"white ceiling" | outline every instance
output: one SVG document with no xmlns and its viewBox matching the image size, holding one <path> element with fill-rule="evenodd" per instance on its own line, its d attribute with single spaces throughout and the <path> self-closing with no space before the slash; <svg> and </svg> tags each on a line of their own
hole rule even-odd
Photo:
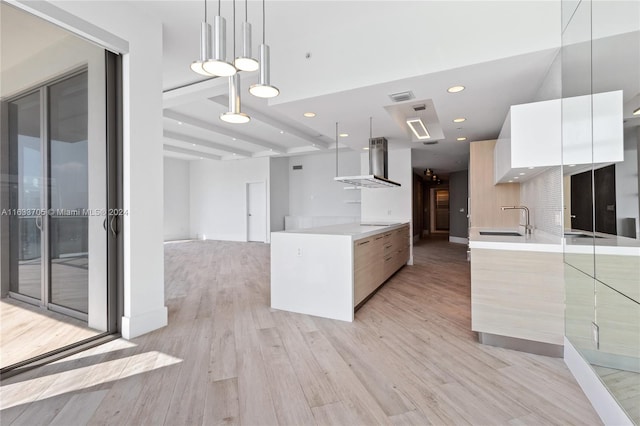
<svg viewBox="0 0 640 426">
<path fill-rule="evenodd" d="M 165 136 L 164 144 L 220 156 L 223 160 L 265 155 L 290 155 L 321 152 L 334 149 L 335 124 L 350 137 L 340 138 L 340 146 L 359 151 L 368 144 L 369 117 L 373 117 L 373 136 L 387 136 L 390 149 L 415 148 L 414 166 L 435 168 L 444 172 L 467 169 L 469 141 L 496 138 L 509 106 L 530 101 L 540 86 L 556 54 L 560 41 L 558 16 L 560 12 L 559 2 L 357 1 L 267 1 L 267 41 L 271 46 L 272 83 L 280 88 L 281 96 L 268 101 L 249 96 L 245 89 L 258 78 L 256 73 L 242 75 L 243 110 L 254 118 L 248 125 L 228 125 L 216 117 L 226 110 L 226 79 L 205 80 L 189 70 L 188 65 L 198 56 L 199 24 L 203 15 L 203 2 L 148 1 L 139 4 L 163 22 L 164 38 Z M 421 103 L 433 104 L 435 110 L 425 114 L 426 122 L 438 144 L 426 146 L 412 138 L 402 119 L 402 113 L 415 115 L 411 106 Z M 261 36 L 260 2 L 249 1 L 249 20 L 253 25 L 254 57 Z M 387 95 L 411 89 L 416 98 L 398 105 Z M 228 21 L 228 52 L 231 52 L 231 2 L 222 1 L 222 14 Z M 466 85 L 466 91 L 450 95 L 445 89 L 454 84 Z M 228 147 L 226 152 L 207 147 L 201 140 Z M 217 2 L 209 2 L 209 20 L 214 15 Z M 301 115 L 311 110 L 318 115 L 311 120 Z M 244 2 L 237 2 L 239 16 L 244 13 Z M 466 117 L 465 123 L 452 123 L 456 117 Z M 274 145 L 254 144 L 252 140 Z M 456 141 L 464 135 L 467 141 Z"/>
<path fill-rule="evenodd" d="M 282 95 L 268 101 L 249 96 L 247 86 L 257 81 L 257 73 L 242 73 L 242 106 L 253 120 L 247 125 L 231 125 L 218 120 L 219 114 L 226 111 L 228 79 L 206 79 L 190 71 L 189 64 L 198 57 L 199 25 L 203 17 L 203 1 L 148 0 L 128 2 L 163 22 L 164 62 L 163 66 L 165 154 L 174 158 L 235 160 L 250 157 L 330 152 L 334 149 L 335 124 L 350 137 L 340 138 L 340 148 L 359 150 L 366 146 L 369 135 L 369 117 L 373 117 L 373 136 L 387 136 L 390 149 L 411 147 L 414 151 L 413 166 L 417 169 L 429 167 L 441 174 L 467 168 L 469 142 L 497 137 L 510 105 L 534 101 L 557 53 L 560 42 L 560 2 L 554 1 L 297 1 L 267 0 L 267 41 L 271 46 L 272 83 L 280 88 Z M 628 21 L 617 20 L 610 25 L 600 25 L 596 31 L 600 37 L 637 30 L 638 1 L 593 3 L 602 16 L 615 5 L 629 8 Z M 421 113 L 438 145 L 425 145 L 413 139 L 403 121 L 403 114 L 413 114 L 413 106 L 422 103 L 432 105 L 434 109 Z M 253 25 L 253 50 L 256 57 L 262 29 L 260 0 L 249 2 L 249 20 Z M 221 13 L 227 20 L 229 57 L 232 51 L 231 1 L 224 0 Z M 387 95 L 411 89 L 416 98 L 398 105 Z M 604 66 L 602 74 L 622 74 L 629 64 L 621 62 L 621 67 Z M 458 83 L 467 87 L 462 93 L 450 94 L 445 89 Z M 53 27 L 47 40 L 53 40 L 65 33 Z M 209 20 L 215 13 L 217 2 L 209 1 Z M 313 111 L 318 115 L 311 120 L 301 116 L 304 111 Z M 236 3 L 239 19 L 244 13 L 244 1 Z M 466 117 L 465 123 L 452 123 L 456 117 Z M 17 35 L 22 27 L 11 20 Z M 43 35 L 42 29 L 28 33 Z"/>
</svg>

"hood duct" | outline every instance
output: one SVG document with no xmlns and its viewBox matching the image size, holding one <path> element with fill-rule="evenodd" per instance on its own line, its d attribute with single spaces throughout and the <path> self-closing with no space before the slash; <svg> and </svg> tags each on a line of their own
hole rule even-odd
<svg viewBox="0 0 640 426">
<path fill-rule="evenodd" d="M 334 180 L 355 186 L 367 188 L 381 188 L 398 187 L 402 185 L 388 179 L 388 141 L 385 137 L 369 138 L 369 175 L 357 176 L 349 176 L 335 177 Z"/>
</svg>

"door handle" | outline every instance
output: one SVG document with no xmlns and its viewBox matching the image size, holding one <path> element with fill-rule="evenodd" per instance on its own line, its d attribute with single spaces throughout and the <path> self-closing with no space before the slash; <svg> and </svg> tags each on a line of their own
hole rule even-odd
<svg viewBox="0 0 640 426">
<path fill-rule="evenodd" d="M 570 215 L 570 218 L 576 218 L 576 215 Z"/>
<path fill-rule="evenodd" d="M 105 218 L 103 222 L 103 227 L 106 232 L 108 230 L 107 225 L 107 220 L 109 219 Z"/>
<path fill-rule="evenodd" d="M 41 215 L 37 215 L 35 219 L 35 224 L 37 228 L 41 231 L 42 231 L 42 217 Z"/>
<path fill-rule="evenodd" d="M 118 222 L 119 222 L 118 217 L 118 215 L 112 215 L 111 219 L 109 223 L 109 227 L 112 234 L 114 238 L 118 236 L 119 231 L 115 225 L 117 221 Z"/>
</svg>

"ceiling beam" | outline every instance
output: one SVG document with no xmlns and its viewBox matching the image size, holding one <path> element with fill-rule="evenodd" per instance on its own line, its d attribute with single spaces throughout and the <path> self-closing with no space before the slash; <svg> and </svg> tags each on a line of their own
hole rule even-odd
<svg viewBox="0 0 640 426">
<path fill-rule="evenodd" d="M 166 138 L 184 142 L 198 145 L 204 147 L 220 151 L 231 153 L 242 156 L 247 157 L 252 157 L 253 153 L 252 152 L 240 149 L 237 149 L 231 146 L 219 144 L 214 142 L 210 142 L 206 140 L 191 136 L 177 133 L 169 131 L 164 131 L 163 136 Z"/>
<path fill-rule="evenodd" d="M 277 128 L 297 137 L 309 143 L 310 145 L 320 149 L 329 149 L 329 144 L 321 139 L 310 135 L 282 121 L 249 106 L 243 105 L 242 108 L 243 112 L 256 119 L 262 122 Z M 213 102 L 224 106 L 228 106 L 228 96 L 224 95 L 211 97 L 208 99 Z"/>
<path fill-rule="evenodd" d="M 194 118 L 184 114 L 167 109 L 163 111 L 163 117 L 170 119 L 208 131 L 239 139 L 249 143 L 263 147 L 277 153 L 283 154 L 287 152 L 287 148 L 244 133 L 233 131 L 223 127 L 217 126 L 208 122 Z"/>
<path fill-rule="evenodd" d="M 166 151 L 183 154 L 190 155 L 201 158 L 206 158 L 216 160 L 220 160 L 223 158 L 217 155 L 205 153 L 200 152 L 188 149 L 182 148 L 164 144 L 162 148 Z"/>
</svg>

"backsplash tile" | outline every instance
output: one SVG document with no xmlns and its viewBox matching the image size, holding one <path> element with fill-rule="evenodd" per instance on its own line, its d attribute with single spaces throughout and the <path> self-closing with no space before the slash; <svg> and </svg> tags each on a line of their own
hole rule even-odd
<svg viewBox="0 0 640 426">
<path fill-rule="evenodd" d="M 563 230 L 562 219 L 563 215 L 562 180 L 561 168 L 558 166 L 550 169 L 527 181 L 521 183 L 520 188 L 520 194 L 521 204 L 527 206 L 530 210 L 530 220 L 535 229 L 559 236 L 563 236 Z"/>
</svg>

